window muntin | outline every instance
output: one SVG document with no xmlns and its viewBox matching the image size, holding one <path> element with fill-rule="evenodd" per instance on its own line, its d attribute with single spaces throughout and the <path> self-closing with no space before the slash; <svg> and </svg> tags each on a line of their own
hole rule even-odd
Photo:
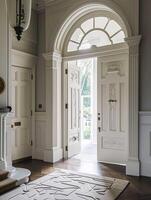
<svg viewBox="0 0 151 200">
<path fill-rule="evenodd" d="M 115 20 L 107 18 L 108 17 L 95 17 L 87 20 L 80 25 L 80 27 L 76 28 L 76 29 L 72 35 L 68 44 L 67 51 L 69 52 L 76 51 L 84 49 L 89 49 L 93 46 L 99 47 L 109 45 L 115 44 L 119 43 L 124 42 L 125 35 L 124 32 L 121 27 Z"/>
<path fill-rule="evenodd" d="M 93 46 L 98 47 L 107 45 L 111 45 L 111 42 L 107 34 L 104 32 L 100 30 L 94 30 L 90 32 L 84 37 L 84 38 L 79 48 L 80 50 L 83 49 L 87 49 L 92 47 Z"/>
</svg>

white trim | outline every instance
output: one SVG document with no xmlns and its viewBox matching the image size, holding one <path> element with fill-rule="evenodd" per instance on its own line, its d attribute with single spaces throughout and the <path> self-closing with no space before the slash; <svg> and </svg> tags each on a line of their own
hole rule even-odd
<svg viewBox="0 0 151 200">
<path fill-rule="evenodd" d="M 85 5 L 77 9 L 69 16 L 60 29 L 60 30 L 56 38 L 54 46 L 54 50 L 57 50 L 61 52 L 63 51 L 63 46 L 67 35 L 73 25 L 82 17 L 90 13 L 97 11 L 106 10 L 111 12 L 112 13 L 116 14 L 121 21 L 125 26 L 125 30 L 127 30 L 127 37 L 130 37 L 132 32 L 128 22 L 125 16 L 120 8 L 117 4 L 110 0 L 108 1 L 104 0 L 100 0 L 100 2 L 99 3 L 95 1 L 93 2 L 95 3 L 88 3 Z"/>
<path fill-rule="evenodd" d="M 138 97 L 139 99 L 138 90 L 139 68 L 139 46 L 141 38 L 141 36 L 140 35 L 124 39 L 127 43 L 129 48 L 129 151 L 128 160 L 126 168 L 126 174 L 129 175 L 133 175 L 138 176 L 140 175 L 140 171 L 139 152 L 139 146 L 138 123 Z"/>
<path fill-rule="evenodd" d="M 120 20 L 125 24 L 125 28 L 127 31 L 128 38 L 125 40 L 128 46 L 128 51 L 127 53 L 129 57 L 129 97 L 129 157 L 128 162 L 126 168 L 126 173 L 130 175 L 135 175 L 139 176 L 140 172 L 139 170 L 138 149 L 138 81 L 139 75 L 138 77 L 139 59 L 139 45 L 141 37 L 137 36 L 131 37 L 132 35 L 131 29 L 126 17 L 123 13 L 119 6 L 111 0 L 105 1 L 107 0 L 100 0 L 99 3 L 94 0 L 94 3 L 87 3 L 83 6 L 77 9 L 69 16 L 60 29 L 55 41 L 54 46 L 54 52 L 63 52 L 63 48 L 66 37 L 68 32 L 75 23 L 82 17 L 92 12 L 102 10 L 107 10 L 112 13 L 116 13 Z M 61 93 L 61 89 L 57 88 L 57 83 L 59 76 L 57 77 L 57 81 L 53 79 L 60 68 L 61 61 L 57 59 L 57 61 L 49 61 L 47 60 L 46 64 L 47 72 L 46 70 L 47 75 L 46 77 L 47 81 L 46 90 L 46 97 L 47 95 L 46 105 L 49 117 L 52 118 L 51 123 L 53 123 L 52 137 L 53 137 L 55 130 L 56 126 L 55 122 L 57 121 L 56 109 L 54 107 L 53 103 L 57 102 L 59 97 L 54 93 L 56 93 L 55 88 L 57 89 L 57 94 Z M 51 132 L 51 128 L 49 124 L 47 132 Z M 52 103 L 53 109 L 51 109 L 50 105 L 51 99 Z M 51 95 L 56 95 L 52 99 Z M 49 94 L 51 89 L 52 94 Z M 75 59 L 77 55 L 76 56 L 71 59 Z M 52 83 L 52 86 L 49 84 Z M 52 139 L 50 136 L 49 139 Z M 50 67 L 50 69 L 47 68 Z"/>
<path fill-rule="evenodd" d="M 35 112 L 35 135 L 33 137 L 33 146 L 32 150 L 33 150 L 32 156 L 34 160 L 35 159 L 44 160 L 44 149 L 45 145 L 44 140 L 46 132 L 46 127 L 47 117 L 46 112 Z M 40 141 L 41 145 L 39 146 L 37 146 L 37 140 Z M 40 137 L 38 136 L 36 131 L 39 131 Z"/>
<path fill-rule="evenodd" d="M 94 57 L 98 57 L 98 56 L 102 58 L 103 58 L 114 55 L 120 55 L 121 57 L 121 54 L 128 54 L 128 48 L 125 42 L 124 43 L 109 45 L 110 46 L 101 47 L 85 50 L 80 50 L 75 52 L 71 52 L 65 53 L 67 54 L 63 56 L 63 60 L 65 61 L 70 60 L 80 59 Z"/>
<path fill-rule="evenodd" d="M 62 148 L 59 148 L 55 147 L 50 149 L 45 149 L 44 152 L 44 161 L 47 162 L 54 163 L 61 160 L 63 157 L 63 152 Z"/>
<path fill-rule="evenodd" d="M 72 40 L 71 39 L 71 38 L 74 32 L 78 29 L 79 29 L 83 30 L 83 36 L 80 40 L 80 41 L 76 43 L 78 45 L 77 49 L 78 47 L 77 51 L 79 51 L 80 45 L 81 47 L 82 42 L 86 36 L 86 35 L 95 30 L 99 30 L 104 32 L 108 37 L 111 43 L 110 46 L 114 44 L 119 44 L 115 42 L 115 43 L 113 42 L 112 37 L 113 37 L 121 31 L 123 31 L 126 38 L 128 36 L 126 27 L 116 14 L 106 10 L 102 10 L 100 11 L 96 11 L 92 13 L 90 13 L 86 15 L 81 18 L 72 26 L 65 39 L 65 42 L 63 46 L 63 51 L 64 53 L 68 52 L 72 52 L 73 51 L 68 51 L 68 48 L 69 42 L 77 42 Z M 104 17 L 108 18 L 108 22 L 107 22 L 105 27 L 103 29 L 101 28 L 95 28 L 94 26 L 89 30 L 85 32 L 84 31 L 82 28 L 81 25 L 88 20 L 89 20 L 93 18 L 93 20 L 97 17 Z M 112 35 L 110 36 L 111 35 L 107 32 L 106 27 L 111 20 L 113 20 L 117 23 L 118 23 L 121 28 L 120 31 L 118 31 Z M 123 41 L 124 43 L 124 38 Z"/>
<path fill-rule="evenodd" d="M 31 54 L 16 50 L 12 49 L 11 50 L 11 65 L 20 67 L 29 68 L 33 68 L 33 66 L 35 66 L 37 62 L 37 56 Z"/>
</svg>

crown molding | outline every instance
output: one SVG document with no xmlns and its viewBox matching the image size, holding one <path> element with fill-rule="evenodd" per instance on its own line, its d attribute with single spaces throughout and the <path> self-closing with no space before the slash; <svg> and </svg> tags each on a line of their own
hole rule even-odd
<svg viewBox="0 0 151 200">
<path fill-rule="evenodd" d="M 57 2 L 57 0 L 37 0 L 36 6 L 36 10 L 39 11 L 44 10 L 46 7 L 51 5 Z"/>
</svg>

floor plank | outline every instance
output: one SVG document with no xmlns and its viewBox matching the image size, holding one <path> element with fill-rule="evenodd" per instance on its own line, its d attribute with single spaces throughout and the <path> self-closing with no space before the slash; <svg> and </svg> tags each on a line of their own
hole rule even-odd
<svg viewBox="0 0 151 200">
<path fill-rule="evenodd" d="M 129 180 L 130 184 L 129 185 L 119 198 L 119 200 L 151 200 L 151 178 L 142 177 L 138 177 L 126 176 L 125 173 L 125 168 L 126 167 L 122 166 L 107 164 L 102 164 L 94 162 L 89 162 L 83 161 L 73 158 L 68 160 L 57 162 L 59 163 L 52 164 L 41 161 L 35 160 L 31 160 L 25 161 L 15 164 L 16 167 L 23 167 L 28 169 L 31 170 L 32 174 L 31 176 L 31 180 L 34 180 L 45 175 L 52 172 L 56 168 L 66 169 L 76 171 L 92 174 L 94 174 L 122 179 Z"/>
</svg>

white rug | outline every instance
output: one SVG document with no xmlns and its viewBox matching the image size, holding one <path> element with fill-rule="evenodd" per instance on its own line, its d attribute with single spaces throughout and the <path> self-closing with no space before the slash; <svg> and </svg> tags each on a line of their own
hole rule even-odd
<svg viewBox="0 0 151 200">
<path fill-rule="evenodd" d="M 36 180 L 27 184 L 27 186 L 24 185 L 0 197 L 0 200 L 115 200 L 121 194 L 128 184 L 128 181 L 112 178 L 96 176 L 73 172 L 72 171 L 60 170 L 57 169 L 56 171 L 50 174 Z"/>
</svg>

